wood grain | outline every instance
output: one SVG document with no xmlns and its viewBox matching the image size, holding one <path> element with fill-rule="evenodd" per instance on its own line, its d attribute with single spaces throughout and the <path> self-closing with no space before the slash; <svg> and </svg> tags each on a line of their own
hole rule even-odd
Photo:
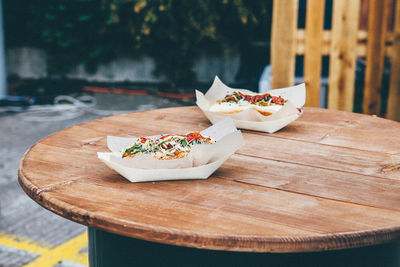
<svg viewBox="0 0 400 267">
<path fill-rule="evenodd" d="M 380 115 L 381 92 L 384 61 L 385 38 L 387 27 L 388 6 L 389 2 L 388 0 L 370 0 L 369 5 L 368 31 L 367 54 L 366 61 L 367 61 L 365 73 L 364 98 L 363 99 L 363 113 L 368 114 L 373 114 Z"/>
<path fill-rule="evenodd" d="M 359 30 L 357 33 L 357 38 L 356 55 L 359 57 L 366 57 L 367 53 L 367 42 L 368 32 L 364 30 Z M 305 55 L 306 39 L 306 30 L 302 29 L 298 29 L 297 33 L 296 46 L 296 55 Z M 332 38 L 332 34 L 330 30 L 324 30 L 322 33 L 322 44 L 321 51 L 322 55 L 328 55 L 330 54 Z M 385 56 L 392 57 L 394 50 L 394 42 L 395 34 L 391 32 L 387 32 L 385 39 Z"/>
<path fill-rule="evenodd" d="M 315 107 L 320 107 L 321 72 L 322 56 L 322 40 L 324 17 L 325 0 L 310 0 L 307 2 L 306 19 L 306 38 L 305 43 L 304 66 L 304 79 L 307 89 L 306 102 L 306 106 Z"/>
<path fill-rule="evenodd" d="M 180 181 L 145 183 L 131 183 L 106 166 L 97 159 L 96 151 L 106 151 L 106 135 L 133 136 L 143 136 L 164 133 L 183 133 L 189 130 L 200 130 L 210 125 L 197 107 L 164 109 L 119 115 L 92 121 L 63 130 L 40 141 L 27 151 L 20 164 L 19 181 L 25 192 L 40 205 L 68 219 L 93 227 L 128 236 L 161 243 L 192 247 L 221 250 L 265 252 L 295 252 L 320 251 L 350 248 L 384 243 L 400 239 L 400 156 L 398 142 L 400 138 L 400 123 L 370 116 L 340 111 L 306 107 L 303 116 L 289 126 L 274 134 L 249 131 L 243 131 L 246 145 L 230 158 L 208 180 Z M 366 146 L 364 138 L 372 138 Z"/>
<path fill-rule="evenodd" d="M 389 118 L 400 121 L 400 110 L 397 105 L 400 100 L 400 63 L 399 18 L 399 6 L 398 1 L 384 0 L 363 1 L 364 7 L 369 7 L 368 16 L 363 12 L 364 17 L 368 17 L 370 27 L 367 32 L 363 26 L 359 30 L 360 0 L 333 0 L 332 30 L 322 30 L 325 0 L 318 1 L 307 0 L 306 23 L 305 29 L 298 29 L 296 24 L 298 8 L 298 1 L 281 1 L 275 0 L 273 13 L 271 61 L 272 69 L 272 88 L 288 86 L 293 85 L 294 69 L 296 55 L 304 55 L 304 80 L 307 84 L 308 92 L 306 102 L 306 106 L 319 107 L 321 56 L 330 55 L 328 103 L 328 108 L 349 111 L 353 110 L 354 99 L 356 62 L 357 57 L 367 58 L 364 93 L 363 112 L 367 114 L 385 115 Z M 385 56 L 391 59 L 392 65 L 388 109 L 380 114 L 381 90 L 382 75 Z M 392 22 L 392 14 L 394 14 L 394 30 L 387 32 Z M 394 12 L 390 12 L 392 7 L 396 8 Z M 362 17 L 360 22 L 365 22 Z"/>
<path fill-rule="evenodd" d="M 280 88 L 294 85 L 294 82 L 296 37 L 298 10 L 298 0 L 274 0 L 273 5 L 273 16 L 271 41 L 272 39 L 271 48 L 272 81 L 270 86 L 273 88 Z"/>
<path fill-rule="evenodd" d="M 395 10 L 395 17 L 393 34 L 394 34 L 393 48 L 393 52 L 391 60 L 391 71 L 389 95 L 388 99 L 388 103 L 387 118 L 394 120 L 400 121 L 400 104 L 399 106 L 400 100 L 400 1 L 397 0 Z"/>
<path fill-rule="evenodd" d="M 347 1 L 339 0 L 333 2 L 332 38 L 330 58 L 329 77 L 328 102 L 328 108 L 332 109 L 336 109 L 349 111 L 353 111 L 356 56 L 357 37 L 359 17 L 360 0 L 353 0 Z"/>
</svg>

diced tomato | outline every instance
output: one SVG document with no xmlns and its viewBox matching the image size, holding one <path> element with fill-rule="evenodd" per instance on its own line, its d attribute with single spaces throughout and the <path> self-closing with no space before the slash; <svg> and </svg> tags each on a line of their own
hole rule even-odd
<svg viewBox="0 0 400 267">
<path fill-rule="evenodd" d="M 200 133 L 196 132 L 192 133 L 188 133 L 190 134 L 186 135 L 186 138 L 189 143 L 193 140 L 205 139 Z"/>
<path fill-rule="evenodd" d="M 284 99 L 280 97 L 273 96 L 271 99 L 271 102 L 278 104 L 282 104 L 284 103 Z"/>
<path fill-rule="evenodd" d="M 148 138 L 141 137 L 143 138 L 139 138 L 139 142 L 141 143 L 145 143 L 148 139 Z"/>
</svg>

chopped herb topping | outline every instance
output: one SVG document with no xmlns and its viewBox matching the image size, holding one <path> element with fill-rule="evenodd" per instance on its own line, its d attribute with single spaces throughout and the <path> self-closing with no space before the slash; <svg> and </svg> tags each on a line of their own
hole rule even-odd
<svg viewBox="0 0 400 267">
<path fill-rule="evenodd" d="M 134 157 L 141 153 L 153 153 L 155 157 L 161 159 L 165 159 L 180 158 L 186 156 L 190 151 L 192 146 L 196 144 L 211 144 L 215 142 L 212 138 L 203 136 L 197 132 L 193 132 L 186 135 L 165 135 L 155 140 L 152 140 L 144 137 L 137 139 L 137 141 L 127 148 L 124 151 L 122 158 L 129 157 Z"/>
</svg>

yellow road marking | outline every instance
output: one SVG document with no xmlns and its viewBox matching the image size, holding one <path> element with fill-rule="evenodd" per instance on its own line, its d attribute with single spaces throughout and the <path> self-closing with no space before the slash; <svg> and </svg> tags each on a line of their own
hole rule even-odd
<svg viewBox="0 0 400 267">
<path fill-rule="evenodd" d="M 8 234 L 0 232 L 0 244 L 3 245 L 16 248 L 22 250 L 28 251 L 37 254 L 43 254 L 54 248 L 54 246 L 43 242 L 39 242 L 23 237 L 15 236 L 17 235 Z"/>
<path fill-rule="evenodd" d="M 70 240 L 64 243 L 57 247 L 48 243 L 35 241 L 24 237 L 17 236 L 12 234 L 8 234 L 0 232 L 0 245 L 11 247 L 21 250 L 27 251 L 32 253 L 41 255 L 36 259 L 32 262 L 24 266 L 36 267 L 37 266 L 44 267 L 48 267 L 52 266 L 56 264 L 60 261 L 65 260 L 85 265 L 88 265 L 88 256 L 86 252 L 79 252 L 86 247 L 88 243 L 87 236 L 87 231 Z"/>
<path fill-rule="evenodd" d="M 82 264 L 88 264 L 88 258 L 86 253 L 78 253 L 87 246 L 88 239 L 87 238 L 87 232 L 77 236 L 57 247 L 43 254 L 35 260 L 28 264 L 24 267 L 51 267 L 63 260 L 67 260 L 76 262 Z"/>
</svg>

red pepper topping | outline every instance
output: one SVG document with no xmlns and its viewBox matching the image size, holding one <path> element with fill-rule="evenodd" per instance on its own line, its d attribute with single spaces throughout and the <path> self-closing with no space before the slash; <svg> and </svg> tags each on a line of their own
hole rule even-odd
<svg viewBox="0 0 400 267">
<path fill-rule="evenodd" d="M 186 135 L 186 138 L 189 143 L 193 140 L 195 140 L 204 139 L 204 138 L 200 133 L 194 132 L 195 133 L 190 133 Z"/>
<path fill-rule="evenodd" d="M 211 140 L 211 138 L 207 138 L 203 137 L 200 133 L 196 132 L 192 132 L 194 133 L 190 133 L 186 135 L 179 135 L 177 136 L 185 137 L 187 140 L 189 144 L 192 140 L 198 140 L 202 139 L 207 140 Z M 166 135 L 161 137 L 158 139 L 162 140 L 170 136 L 173 136 L 171 135 Z"/>
<path fill-rule="evenodd" d="M 211 141 L 211 138 L 202 136 L 200 133 L 196 132 L 192 133 L 190 133 L 186 135 L 186 140 L 187 138 L 188 143 L 190 143 L 194 140 L 202 140 Z"/>
<path fill-rule="evenodd" d="M 264 102 L 270 104 L 270 103 L 275 104 L 282 105 L 286 102 L 285 101 L 282 97 L 278 96 L 272 96 L 268 93 L 267 93 L 260 95 L 246 95 L 239 91 L 236 91 L 233 93 L 225 96 L 225 98 L 218 102 L 237 102 L 242 99 L 252 104 L 256 104 L 263 101 Z M 260 105 L 264 105 L 266 104 L 262 104 Z"/>
<path fill-rule="evenodd" d="M 280 97 L 273 96 L 272 98 L 271 96 L 271 102 L 278 104 L 282 104 L 284 103 L 284 99 Z"/>
<path fill-rule="evenodd" d="M 140 143 L 144 143 L 149 139 L 147 138 L 142 137 L 140 138 L 139 139 Z"/>
</svg>

